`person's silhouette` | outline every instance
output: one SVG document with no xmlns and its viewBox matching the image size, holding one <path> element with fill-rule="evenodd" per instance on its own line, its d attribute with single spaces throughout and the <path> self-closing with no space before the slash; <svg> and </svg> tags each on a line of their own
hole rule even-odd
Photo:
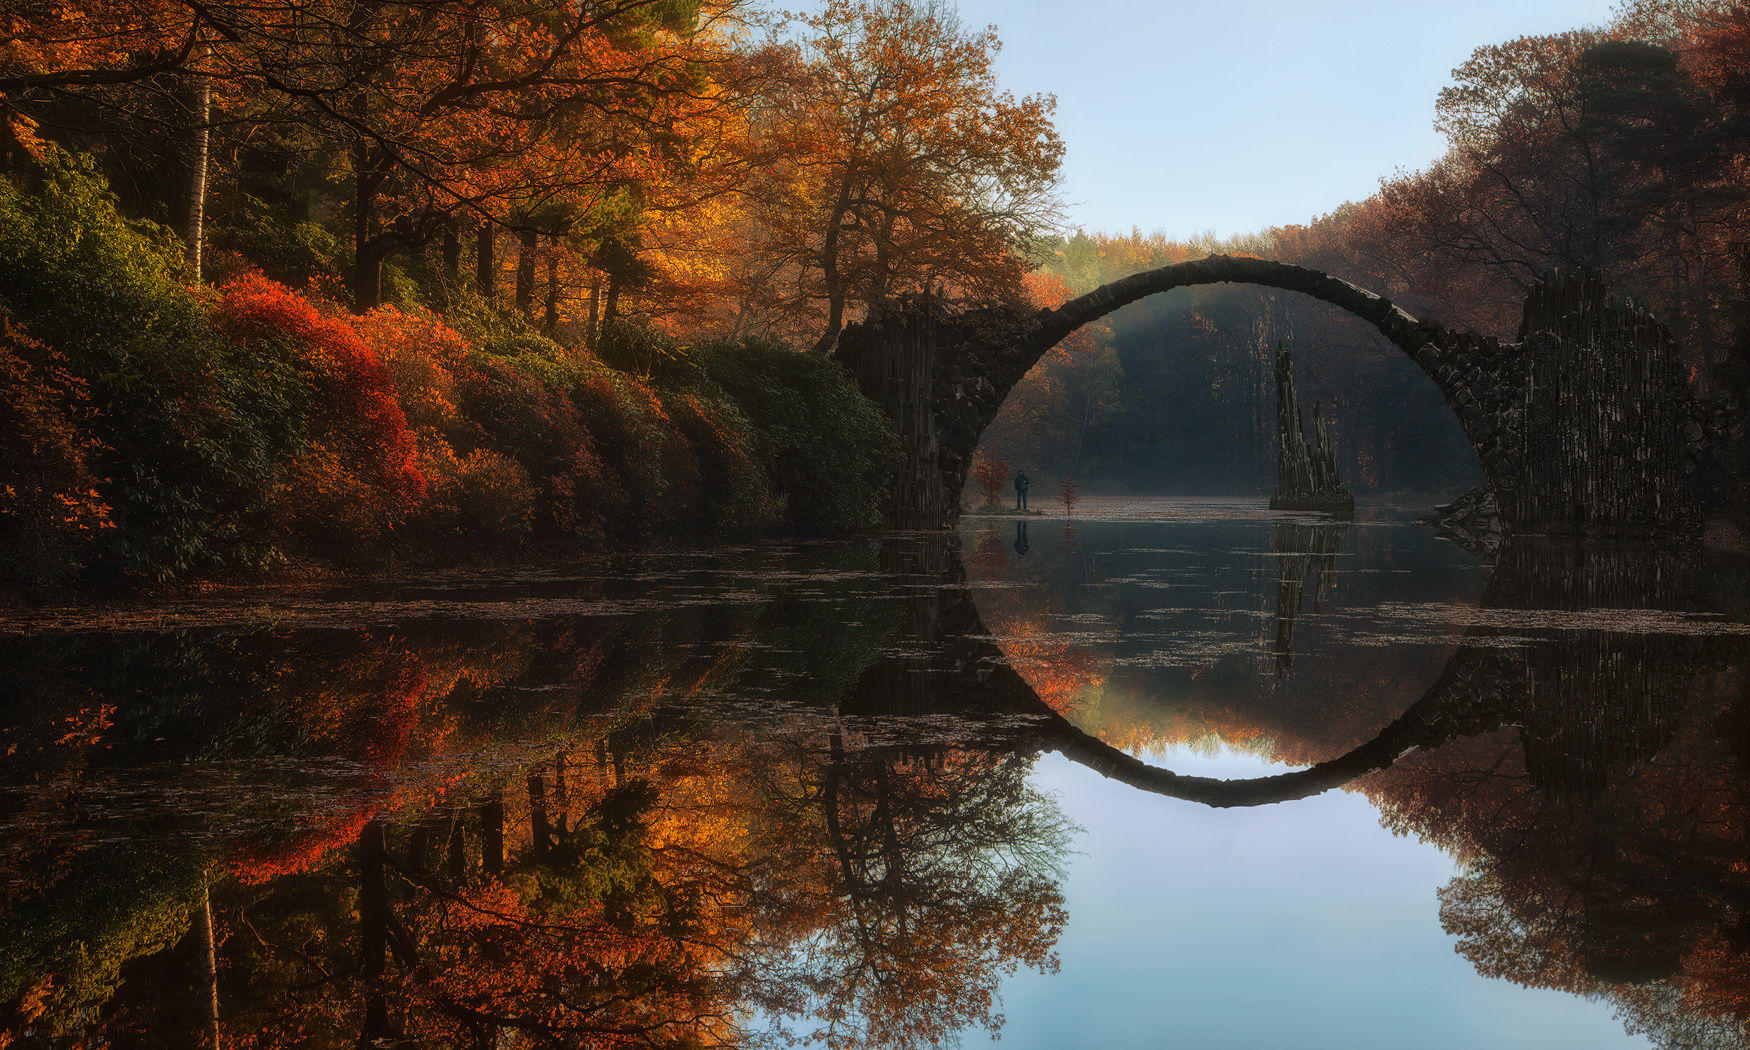
<svg viewBox="0 0 1750 1050">
<path fill-rule="evenodd" d="M 1027 495 L 1030 482 L 1025 472 L 1021 471 L 1016 474 L 1013 483 L 1017 500 L 1016 509 L 1020 511 L 1027 511 Z"/>
<path fill-rule="evenodd" d="M 1028 524 L 1025 520 L 1017 522 L 1017 532 L 1013 547 L 1018 556 L 1025 556 L 1030 546 L 1028 538 Z"/>
</svg>

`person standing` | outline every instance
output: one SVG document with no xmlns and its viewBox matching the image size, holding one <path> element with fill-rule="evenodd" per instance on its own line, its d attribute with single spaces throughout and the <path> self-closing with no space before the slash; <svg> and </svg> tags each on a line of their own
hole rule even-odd
<svg viewBox="0 0 1750 1050">
<path fill-rule="evenodd" d="M 1024 471 L 1019 471 L 1014 478 L 1013 483 L 1017 500 L 1016 509 L 1023 512 L 1027 510 L 1027 495 L 1030 482 Z"/>
</svg>

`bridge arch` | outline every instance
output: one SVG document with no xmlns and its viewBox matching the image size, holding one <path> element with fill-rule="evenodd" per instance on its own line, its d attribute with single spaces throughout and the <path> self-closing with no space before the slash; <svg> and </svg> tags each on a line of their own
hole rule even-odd
<svg viewBox="0 0 1750 1050">
<path fill-rule="evenodd" d="M 1132 274 L 1041 313 L 1009 367 L 989 377 L 995 398 L 981 398 L 979 436 L 994 418 L 1010 391 L 1047 353 L 1076 330 L 1139 300 L 1176 289 L 1222 283 L 1245 284 L 1302 294 L 1335 307 L 1367 323 L 1418 366 L 1434 382 L 1475 449 L 1488 482 L 1495 485 L 1502 429 L 1500 415 L 1486 410 L 1480 388 L 1487 386 L 1492 373 L 1507 354 L 1497 341 L 1470 334 L 1455 334 L 1437 322 L 1417 319 L 1380 294 L 1308 267 L 1257 258 L 1214 255 Z M 976 436 L 970 444 L 947 450 L 969 461 L 979 442 Z"/>
<path fill-rule="evenodd" d="M 1370 324 L 1430 376 L 1471 443 L 1509 531 L 1525 534 L 1610 533 L 1693 527 L 1695 516 L 1684 479 L 1697 405 L 1688 393 L 1663 329 L 1644 311 L 1610 301 L 1596 272 L 1554 275 L 1532 288 L 1518 342 L 1510 343 L 1412 316 L 1377 293 L 1308 267 L 1255 258 L 1214 255 L 1132 274 L 1056 307 L 1032 313 L 984 309 L 948 316 L 928 301 L 882 312 L 844 331 L 838 351 L 864 392 L 883 406 L 899 435 L 904 458 L 893 491 L 891 520 L 902 528 L 942 528 L 954 525 L 972 455 L 1009 393 L 1042 356 L 1076 329 L 1144 297 L 1183 287 L 1235 282 L 1296 292 L 1330 304 Z M 1636 420 L 1631 429 L 1612 421 Z"/>
<path fill-rule="evenodd" d="M 1130 275 L 1041 313 L 1040 324 L 1029 348 L 1041 355 L 1078 328 L 1145 297 L 1183 287 L 1220 283 L 1240 283 L 1298 292 L 1340 308 L 1368 322 L 1425 369 L 1429 368 L 1428 347 L 1449 344 L 1453 336 L 1437 323 L 1419 321 L 1382 296 L 1335 277 L 1302 266 L 1257 258 L 1212 255 L 1203 259 L 1174 264 Z"/>
</svg>

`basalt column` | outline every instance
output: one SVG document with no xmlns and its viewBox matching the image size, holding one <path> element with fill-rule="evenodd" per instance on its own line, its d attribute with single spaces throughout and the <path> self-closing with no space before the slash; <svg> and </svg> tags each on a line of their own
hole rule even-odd
<svg viewBox="0 0 1750 1050">
<path fill-rule="evenodd" d="M 1354 516 L 1354 498 L 1341 484 L 1336 458 L 1333 433 L 1328 419 L 1320 419 L 1315 405 L 1315 441 L 1308 445 L 1292 376 L 1292 359 L 1288 350 L 1279 343 L 1276 361 L 1276 377 L 1278 393 L 1278 480 L 1276 493 L 1269 503 L 1271 509 L 1327 512 L 1348 520 Z"/>
<path fill-rule="evenodd" d="M 846 329 L 840 339 L 838 357 L 851 371 L 862 393 L 882 407 L 899 439 L 902 457 L 890 495 L 889 520 L 896 528 L 937 529 L 951 526 L 953 518 L 940 463 L 940 436 L 938 430 L 937 395 L 943 372 L 937 311 L 927 302 L 911 308 L 892 311 Z"/>
<path fill-rule="evenodd" d="M 1691 526 L 1698 515 L 1685 480 L 1694 408 L 1677 367 L 1667 331 L 1643 310 L 1609 301 L 1601 278 L 1589 271 L 1551 278 L 1534 288 L 1525 306 L 1521 338 L 1523 381 L 1516 385 L 1503 375 L 1498 387 L 1517 392 L 1518 412 L 1503 404 L 1506 428 L 1518 438 L 1517 485 L 1498 487 L 1501 515 L 1510 532 L 1523 535 L 1636 534 Z"/>
</svg>

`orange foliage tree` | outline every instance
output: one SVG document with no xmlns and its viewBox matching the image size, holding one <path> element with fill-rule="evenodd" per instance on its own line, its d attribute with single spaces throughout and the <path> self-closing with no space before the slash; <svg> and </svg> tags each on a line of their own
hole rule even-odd
<svg viewBox="0 0 1750 1050">
<path fill-rule="evenodd" d="M 971 473 L 983 497 L 985 507 L 993 507 L 1000 503 L 1005 484 L 1008 478 L 1008 469 L 1006 461 L 981 451 L 972 464 Z"/>
<path fill-rule="evenodd" d="M 1078 492 L 1078 486 L 1074 478 L 1067 478 L 1060 479 L 1056 501 L 1063 505 L 1067 515 L 1073 515 L 1073 508 L 1080 499 Z"/>
<path fill-rule="evenodd" d="M 997 87 L 994 61 L 999 46 L 994 30 L 968 31 L 944 7 L 916 7 L 905 0 L 879 4 L 849 0 L 834 0 L 803 22 L 802 72 L 793 89 L 779 95 L 768 119 L 774 157 L 764 180 L 748 190 L 762 241 L 756 254 L 769 261 L 771 310 L 809 318 L 819 326 L 818 350 L 832 347 L 853 303 L 868 308 L 898 294 L 934 289 L 962 298 L 1015 296 L 1032 239 L 1055 222 L 1054 188 L 1063 149 L 1050 121 L 1055 101 L 1046 95 L 1017 99 Z"/>
</svg>

